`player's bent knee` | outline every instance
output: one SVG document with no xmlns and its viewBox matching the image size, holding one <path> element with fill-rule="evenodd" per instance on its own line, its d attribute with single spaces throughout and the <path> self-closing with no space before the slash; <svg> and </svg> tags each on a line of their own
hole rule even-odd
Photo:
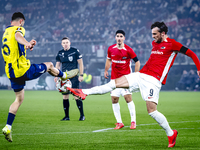
<svg viewBox="0 0 200 150">
<path fill-rule="evenodd" d="M 126 103 L 128 103 L 132 101 L 132 95 L 124 95 L 124 96 Z"/>
<path fill-rule="evenodd" d="M 114 104 L 118 103 L 119 99 L 118 97 L 112 97 L 112 103 Z"/>
<path fill-rule="evenodd" d="M 125 99 L 126 103 L 129 103 L 133 100 L 129 100 Z"/>
<path fill-rule="evenodd" d="M 44 64 L 46 65 L 47 69 L 47 71 L 55 66 L 53 64 L 52 62 L 45 62 Z"/>
<path fill-rule="evenodd" d="M 20 96 L 22 97 L 16 97 L 15 102 L 19 105 L 21 105 L 24 99 L 24 96 Z"/>
<path fill-rule="evenodd" d="M 155 117 L 158 111 L 156 109 L 155 111 L 149 112 L 148 111 L 149 117 L 150 115 L 153 119 Z"/>
</svg>

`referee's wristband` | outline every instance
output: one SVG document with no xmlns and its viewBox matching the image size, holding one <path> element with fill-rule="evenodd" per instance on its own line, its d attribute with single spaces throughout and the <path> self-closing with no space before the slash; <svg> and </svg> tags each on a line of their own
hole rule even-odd
<svg viewBox="0 0 200 150">
<path fill-rule="evenodd" d="M 83 77 L 83 74 L 78 75 L 81 76 Z"/>
</svg>

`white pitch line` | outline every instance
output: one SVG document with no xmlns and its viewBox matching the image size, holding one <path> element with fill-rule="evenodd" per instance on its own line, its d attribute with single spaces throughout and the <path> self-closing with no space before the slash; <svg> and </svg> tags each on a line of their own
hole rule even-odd
<svg viewBox="0 0 200 150">
<path fill-rule="evenodd" d="M 13 134 L 11 135 L 30 135 L 28 136 L 35 135 L 48 135 L 52 134 L 50 135 L 63 134 L 73 134 L 88 133 L 95 133 L 93 132 L 98 133 L 103 131 L 96 132 L 99 130 L 95 130 L 95 131 L 78 132 L 64 132 L 50 133 L 21 133 L 23 134 L 19 133 Z M 141 130 L 136 129 L 136 131 L 135 129 L 134 132 L 138 131 L 136 132 L 141 131 L 147 131 L 145 130 L 151 131 L 164 130 L 162 129 L 147 129 L 143 130 L 139 129 Z M 178 128 L 176 129 L 187 130 L 195 130 L 200 129 L 200 128 Z M 130 130 L 130 129 L 128 130 L 119 130 L 116 132 L 129 132 L 133 131 L 134 130 Z M 113 130 L 109 132 L 111 132 L 114 131 L 112 132 L 116 131 L 112 128 L 108 129 L 110 130 L 111 129 Z M 2 134 L 0 134 L 0 136 L 5 136 Z M 105 128 L 104 131 L 107 131 Z M 129 127 L 128 125 L 127 127 Z"/>
<path fill-rule="evenodd" d="M 174 122 L 168 122 L 171 123 L 180 123 L 193 122 L 200 122 L 200 120 L 196 120 L 198 121 L 188 121 Z M 101 132 L 113 129 L 114 128 L 106 128 L 108 129 L 103 129 L 92 131 L 95 132 Z M 159 123 L 153 123 L 149 124 L 140 124 L 136 126 L 143 126 L 152 125 L 156 125 Z M 126 127 L 131 127 L 129 126 L 123 126 Z"/>
<path fill-rule="evenodd" d="M 56 134 L 70 134 L 75 133 L 73 134 L 80 133 L 95 133 L 102 132 L 110 130 L 113 130 L 115 128 L 108 128 L 104 129 L 96 130 L 92 131 L 78 132 L 65 132 L 49 133 L 17 133 L 12 135 L 41 135 Z M 196 120 L 198 121 L 189 121 L 173 122 L 168 122 L 171 123 L 178 123 L 193 122 L 200 122 L 200 120 Z M 157 125 L 157 123 L 153 123 L 149 124 L 140 124 L 136 126 L 144 126 L 153 125 Z M 193 129 L 197 130 L 195 129 L 200 129 L 200 128 L 176 128 L 178 129 L 182 129 L 186 130 L 190 129 L 195 130 Z M 132 131 L 134 130 L 118 130 L 118 132 L 123 132 Z M 151 131 L 158 130 L 164 130 L 162 129 L 144 129 L 147 130 Z M 136 130 L 133 131 L 142 131 L 144 130 L 140 130 L 136 129 Z M 0 134 L 0 136 L 5 136 L 2 134 Z M 131 127 L 129 126 L 124 126 L 127 127 Z"/>
<path fill-rule="evenodd" d="M 108 130 L 111 130 L 115 128 L 106 128 L 108 129 L 103 129 L 92 131 L 93 132 L 100 132 Z"/>
<path fill-rule="evenodd" d="M 151 131 L 159 131 L 157 130 L 163 131 L 163 129 L 159 128 L 161 129 L 141 129 L 129 130 L 131 129 L 127 130 L 119 130 L 116 132 L 132 132 L 132 131 L 136 132 L 140 131 L 138 132 L 148 131 L 146 130 Z M 175 128 L 178 130 L 199 130 L 200 128 Z"/>
<path fill-rule="evenodd" d="M 84 132 L 64 132 L 50 133 L 25 133 L 19 134 L 21 133 L 13 134 L 11 135 L 39 135 L 52 134 L 64 134 L 77 133 L 91 133 L 88 131 Z"/>
</svg>

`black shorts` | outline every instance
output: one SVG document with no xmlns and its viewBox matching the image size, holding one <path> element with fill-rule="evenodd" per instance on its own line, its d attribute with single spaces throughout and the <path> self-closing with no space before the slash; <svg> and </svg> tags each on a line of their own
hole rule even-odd
<svg viewBox="0 0 200 150">
<path fill-rule="evenodd" d="M 79 83 L 78 76 L 76 76 L 70 79 L 68 80 L 70 80 L 72 84 L 72 88 L 79 88 Z M 67 95 L 71 93 L 66 92 L 68 93 L 62 93 L 62 95 Z"/>
</svg>

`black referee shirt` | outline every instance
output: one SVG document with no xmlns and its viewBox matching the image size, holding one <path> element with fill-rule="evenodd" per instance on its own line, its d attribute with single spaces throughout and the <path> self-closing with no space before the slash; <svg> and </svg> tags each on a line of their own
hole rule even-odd
<svg viewBox="0 0 200 150">
<path fill-rule="evenodd" d="M 61 62 L 62 64 L 62 70 L 63 72 L 67 70 L 70 71 L 68 70 L 76 69 L 78 68 L 78 64 L 77 60 L 82 58 L 82 56 L 79 51 L 78 49 L 71 47 L 70 48 L 70 49 L 65 51 L 64 49 L 60 50 L 57 55 L 56 58 L 56 62 Z"/>
</svg>

